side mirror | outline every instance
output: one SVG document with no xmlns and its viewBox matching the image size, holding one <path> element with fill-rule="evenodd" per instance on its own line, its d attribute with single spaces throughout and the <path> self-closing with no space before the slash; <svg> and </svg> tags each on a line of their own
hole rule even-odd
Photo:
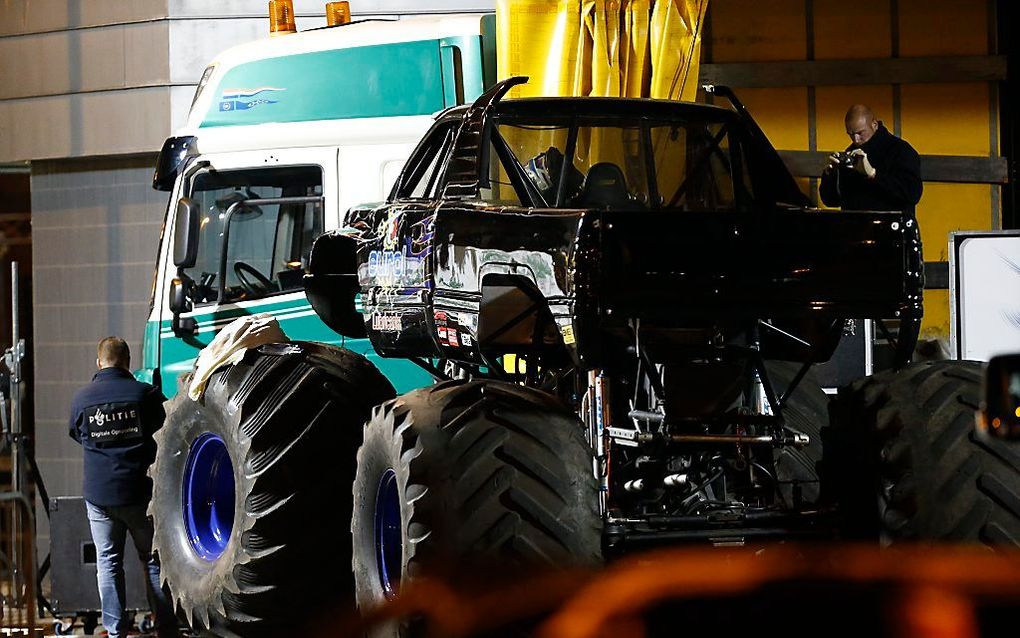
<svg viewBox="0 0 1020 638">
<path fill-rule="evenodd" d="M 175 216 L 174 233 L 174 246 L 173 253 L 175 266 L 179 269 L 192 267 L 196 264 L 197 258 L 200 221 L 200 212 L 198 204 L 192 199 L 188 197 L 182 197 L 178 202 Z"/>
<path fill-rule="evenodd" d="M 985 373 L 984 386 L 981 408 L 978 413 L 978 430 L 994 438 L 1020 440 L 1020 354 L 993 357 L 990 361 Z"/>
<path fill-rule="evenodd" d="M 180 314 L 190 312 L 193 308 L 193 303 L 190 295 L 195 284 L 185 275 L 172 280 L 169 295 L 168 304 L 172 314 L 171 328 L 177 337 L 194 334 L 197 329 L 197 321 L 192 318 L 182 318 Z"/>
</svg>

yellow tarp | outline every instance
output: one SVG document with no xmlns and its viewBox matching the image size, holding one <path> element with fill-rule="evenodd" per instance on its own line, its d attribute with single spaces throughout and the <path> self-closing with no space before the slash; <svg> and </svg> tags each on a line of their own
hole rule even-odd
<svg viewBox="0 0 1020 638">
<path fill-rule="evenodd" d="M 501 79 L 520 74 L 531 77 L 528 84 L 514 89 L 513 96 L 583 96 L 646 97 L 692 101 L 696 97 L 702 32 L 708 0 L 497 0 L 497 44 L 498 74 Z"/>
</svg>

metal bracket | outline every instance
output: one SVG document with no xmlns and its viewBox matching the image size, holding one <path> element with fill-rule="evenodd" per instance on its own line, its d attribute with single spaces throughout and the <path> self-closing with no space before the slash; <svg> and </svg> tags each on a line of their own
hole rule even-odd
<svg viewBox="0 0 1020 638">
<path fill-rule="evenodd" d="M 12 373 L 14 373 L 18 363 L 24 360 L 26 345 L 24 339 L 19 339 L 17 343 L 4 351 L 3 359 L 5 364 Z M 14 380 L 12 377 L 12 383 Z"/>
</svg>

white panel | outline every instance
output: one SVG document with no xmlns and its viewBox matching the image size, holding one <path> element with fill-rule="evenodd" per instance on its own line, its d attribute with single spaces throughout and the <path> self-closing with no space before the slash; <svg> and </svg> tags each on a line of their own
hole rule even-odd
<svg viewBox="0 0 1020 638">
<path fill-rule="evenodd" d="M 415 140 L 406 144 L 366 145 L 345 147 L 341 149 L 339 162 L 340 188 L 339 198 L 340 210 L 345 212 L 354 205 L 384 201 L 401 167 L 418 141 Z M 393 166 L 397 167 L 394 173 Z"/>
<path fill-rule="evenodd" d="M 988 361 L 993 355 L 1020 352 L 1020 237 L 975 236 L 963 240 L 959 247 L 960 341 L 962 359 Z"/>
</svg>

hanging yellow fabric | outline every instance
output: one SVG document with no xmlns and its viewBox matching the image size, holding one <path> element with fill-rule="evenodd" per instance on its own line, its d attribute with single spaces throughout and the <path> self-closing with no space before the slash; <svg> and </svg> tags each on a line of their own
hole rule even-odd
<svg viewBox="0 0 1020 638">
<path fill-rule="evenodd" d="M 512 75 L 530 76 L 529 84 L 514 89 L 513 96 L 617 96 L 693 100 L 697 93 L 702 29 L 709 0 L 497 0 L 497 36 L 498 76 L 503 79 Z"/>
<path fill-rule="evenodd" d="M 700 57 L 702 27 L 709 0 L 657 0 L 653 8 L 650 29 L 652 72 L 649 97 L 663 99 L 694 101 L 698 87 L 698 72 Z"/>
<path fill-rule="evenodd" d="M 559 0 L 557 13 L 549 44 L 544 57 L 544 74 L 541 79 L 541 95 L 576 95 L 575 85 L 577 62 L 577 41 L 580 31 L 580 10 L 581 0 Z"/>
<path fill-rule="evenodd" d="M 579 27 L 581 0 L 500 0 L 497 4 L 497 75 L 501 79 L 516 75 L 530 76 L 530 83 L 513 88 L 511 97 L 574 95 L 577 42 Z"/>
<path fill-rule="evenodd" d="M 586 31 L 592 42 L 591 61 L 591 89 L 589 95 L 605 97 L 618 97 L 620 93 L 622 76 L 620 66 L 620 0 L 586 0 L 582 5 L 581 28 Z"/>
<path fill-rule="evenodd" d="M 626 97 L 640 97 L 647 96 L 651 72 L 651 66 L 649 34 L 649 17 L 651 9 L 651 0 L 627 0 L 623 6 L 623 25 L 621 55 L 621 69 L 623 73 L 622 95 Z"/>
</svg>

